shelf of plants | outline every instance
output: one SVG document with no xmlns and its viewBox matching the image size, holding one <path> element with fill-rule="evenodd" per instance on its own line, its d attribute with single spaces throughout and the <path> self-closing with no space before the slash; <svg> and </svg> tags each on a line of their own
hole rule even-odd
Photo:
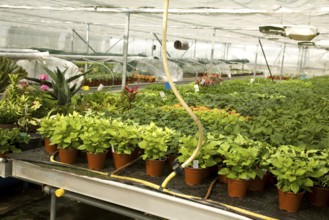
<svg viewBox="0 0 329 220">
<path fill-rule="evenodd" d="M 13 152 L 0 165 L 2 176 L 11 176 L 47 185 L 121 205 L 158 216 L 171 219 L 199 219 L 203 217 L 207 219 L 313 219 L 325 219 L 329 214 L 328 199 L 322 203 L 315 201 L 317 189 L 321 188 L 328 191 L 329 167 L 328 161 L 329 108 L 328 77 L 321 77 L 304 80 L 292 79 L 285 81 L 257 78 L 253 81 L 247 80 L 217 80 L 201 85 L 196 90 L 195 83 L 178 86 L 179 91 L 201 121 L 205 130 L 205 139 L 202 148 L 192 165 L 181 170 L 176 166 L 175 171 L 184 175 L 177 175 L 162 188 L 163 182 L 172 171 L 170 165 L 173 157 L 178 164 L 184 163 L 197 144 L 196 129 L 188 115 L 177 102 L 171 90 L 163 85 L 151 85 L 141 90 L 136 87 L 126 87 L 120 94 L 103 91 L 85 94 L 76 94 L 78 87 L 69 87 L 70 79 L 59 78 L 62 73 L 49 71 L 49 76 L 54 79 L 51 84 L 46 78 L 35 80 L 42 86 L 46 85 L 54 90 L 30 88 L 31 85 L 16 86 L 15 78 L 11 77 L 12 83 L 8 88 L 6 98 L 1 101 L 2 111 L 8 107 L 20 109 L 22 102 L 21 97 L 25 97 L 24 107 L 29 106 L 27 114 L 17 116 L 21 131 L 35 132 L 43 137 L 55 149 L 41 148 L 32 149 L 17 153 L 19 146 L 9 143 L 4 151 Z M 282 203 L 282 195 L 290 198 L 293 194 L 303 198 L 298 205 L 286 207 L 290 202 Z M 148 170 L 152 162 L 165 162 L 160 167 L 162 171 Z M 195 172 L 200 171 L 199 179 L 188 179 L 191 170 Z M 93 164 L 91 159 L 99 154 L 104 161 Z M 234 182 L 238 182 L 242 189 L 231 192 Z M 72 160 L 66 157 L 66 150 L 75 156 Z M 254 182 L 261 182 L 260 189 L 253 185 Z M 40 115 L 44 116 L 40 121 L 35 118 Z M 27 141 L 18 138 L 16 142 Z"/>
</svg>

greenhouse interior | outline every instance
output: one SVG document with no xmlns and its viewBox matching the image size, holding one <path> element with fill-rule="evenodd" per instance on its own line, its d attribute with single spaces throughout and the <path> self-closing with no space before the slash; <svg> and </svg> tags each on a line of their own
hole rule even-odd
<svg viewBox="0 0 329 220">
<path fill-rule="evenodd" d="M 17 1 L 2 0 L 0 6 L 0 219 L 76 219 L 171 219 L 183 220 L 204 219 L 246 219 L 329 220 L 329 2 L 324 0 L 221 0 L 165 0 L 161 1 L 65 0 L 52 1 L 46 0 Z"/>
</svg>

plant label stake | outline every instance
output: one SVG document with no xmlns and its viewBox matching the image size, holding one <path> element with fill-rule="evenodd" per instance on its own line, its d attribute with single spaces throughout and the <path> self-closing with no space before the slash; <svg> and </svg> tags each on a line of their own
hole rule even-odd
<svg viewBox="0 0 329 220">
<path fill-rule="evenodd" d="M 159 92 L 162 99 L 165 100 L 166 100 L 166 96 L 164 92 L 162 91 Z"/>
<path fill-rule="evenodd" d="M 97 89 L 97 91 L 101 91 L 104 87 L 104 85 L 102 84 L 100 84 Z"/>
<path fill-rule="evenodd" d="M 198 160 L 194 160 L 193 163 L 193 168 L 197 169 L 198 167 L 199 169 L 199 161 Z"/>
<path fill-rule="evenodd" d="M 113 144 L 111 144 L 111 149 L 114 154 L 115 150 Z"/>
<path fill-rule="evenodd" d="M 195 92 L 199 92 L 199 87 L 196 83 L 194 86 Z"/>
</svg>

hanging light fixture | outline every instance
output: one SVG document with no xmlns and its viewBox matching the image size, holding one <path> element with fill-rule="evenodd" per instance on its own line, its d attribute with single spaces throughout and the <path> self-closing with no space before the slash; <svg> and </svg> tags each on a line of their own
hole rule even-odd
<svg viewBox="0 0 329 220">
<path fill-rule="evenodd" d="M 265 34 L 266 35 L 281 35 L 282 37 L 286 37 L 294 40 L 301 41 L 310 41 L 316 37 L 319 33 L 317 28 L 313 26 L 292 25 L 270 25 L 268 26 L 260 26 L 259 29 L 260 32 Z"/>
</svg>

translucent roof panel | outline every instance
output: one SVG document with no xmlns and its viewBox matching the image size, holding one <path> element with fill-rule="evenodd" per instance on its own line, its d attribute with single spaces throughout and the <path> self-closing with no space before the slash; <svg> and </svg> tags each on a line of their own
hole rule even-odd
<svg viewBox="0 0 329 220">
<path fill-rule="evenodd" d="M 317 27 L 320 33 L 316 40 L 327 39 L 329 31 L 329 3 L 325 0 L 312 1 L 308 0 L 278 0 L 274 1 L 264 0 L 176 0 L 170 2 L 169 29 L 169 38 L 177 38 L 194 39 L 207 41 L 232 42 L 254 43 L 259 38 L 264 38 L 263 34 L 259 32 L 258 26 L 275 24 L 292 25 L 311 25 Z M 69 32 L 73 29 L 77 31 L 86 31 L 86 23 L 90 24 L 90 30 L 100 36 L 123 36 L 126 21 L 124 12 L 131 11 L 131 36 L 146 39 L 153 39 L 153 33 L 161 35 L 163 1 L 155 0 L 146 0 L 142 1 L 124 0 L 119 1 L 109 0 L 60 0 L 56 1 L 44 0 L 32 0 L 28 1 L 22 0 L 1 0 L 0 7 L 0 16 L 1 30 L 12 27 L 27 28 L 31 30 L 39 30 L 53 32 Z M 279 41 L 291 43 L 291 41 L 283 38 Z M 215 38 L 213 38 L 214 29 L 216 29 Z"/>
</svg>

